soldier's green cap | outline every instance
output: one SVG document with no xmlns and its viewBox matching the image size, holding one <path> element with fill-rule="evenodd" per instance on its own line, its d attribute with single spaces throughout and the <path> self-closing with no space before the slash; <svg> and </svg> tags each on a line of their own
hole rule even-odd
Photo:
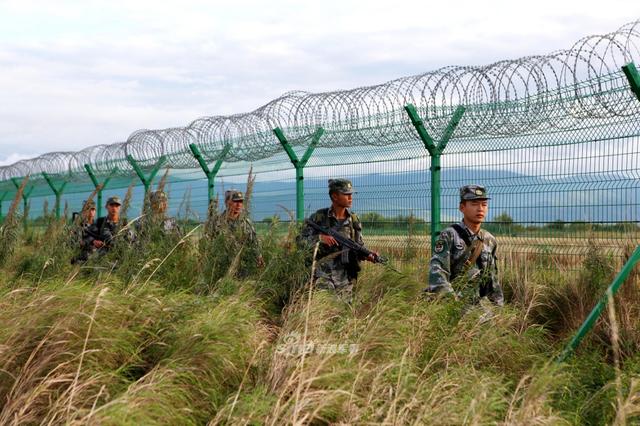
<svg viewBox="0 0 640 426">
<path fill-rule="evenodd" d="M 152 203 L 156 203 L 165 200 L 169 199 L 168 198 L 165 192 L 161 190 L 158 190 L 150 194 L 150 200 Z"/>
<path fill-rule="evenodd" d="M 328 182 L 329 189 L 329 193 L 338 192 L 345 194 L 353 194 L 354 190 L 353 186 L 351 181 L 346 179 L 329 179 Z"/>
<path fill-rule="evenodd" d="M 244 196 L 243 192 L 233 189 L 231 190 L 227 190 L 225 193 L 225 201 L 230 201 L 228 200 L 235 201 L 244 201 Z"/>
<path fill-rule="evenodd" d="M 460 188 L 460 202 L 466 201 L 477 200 L 489 200 L 490 198 L 487 194 L 486 188 L 480 185 L 466 185 Z"/>
<path fill-rule="evenodd" d="M 122 205 L 120 197 L 116 196 L 112 196 L 107 199 L 106 206 L 112 205 L 113 204 L 118 205 Z"/>
<path fill-rule="evenodd" d="M 83 207 L 81 208 L 89 210 L 90 209 L 95 209 L 96 207 L 96 205 L 93 199 L 91 199 L 83 201 Z"/>
</svg>

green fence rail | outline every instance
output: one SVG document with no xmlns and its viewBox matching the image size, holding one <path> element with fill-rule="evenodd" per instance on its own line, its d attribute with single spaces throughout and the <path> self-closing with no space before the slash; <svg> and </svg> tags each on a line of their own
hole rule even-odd
<svg viewBox="0 0 640 426">
<path fill-rule="evenodd" d="M 318 128 L 312 137 L 311 143 L 309 145 L 301 158 L 299 159 L 291 145 L 280 128 L 274 128 L 274 133 L 283 147 L 295 169 L 296 175 L 296 220 L 301 223 L 304 219 L 304 168 L 306 165 L 317 145 L 324 131 L 322 128 Z"/>
<path fill-rule="evenodd" d="M 633 22 L 609 34 L 584 39 L 569 49 L 476 67 L 450 67 L 373 86 L 323 93 L 290 92 L 249 113 L 200 118 L 184 127 L 134 132 L 125 142 L 89 147 L 77 152 L 51 153 L 0 168 L 0 218 L 4 201 L 12 198 L 16 191 L 13 181 L 30 175 L 28 191 L 23 194 L 23 209 L 31 202 L 31 217 L 39 216 L 43 202 L 55 202 L 57 215 L 63 203 L 77 212 L 90 192 L 97 190 L 98 215 L 102 215 L 103 191 L 120 196 L 134 183 L 133 207 L 142 206 L 145 192 L 152 189 L 154 178 L 164 166 L 171 169 L 166 186 L 170 199 L 170 213 L 203 220 L 216 193 L 245 186 L 250 168 L 257 175 L 250 212 L 256 222 L 269 221 L 274 215 L 286 221 L 292 211 L 298 221 L 328 204 L 327 179 L 337 177 L 351 178 L 355 186 L 354 207 L 363 221 L 368 244 L 397 255 L 411 248 L 419 257 L 428 257 L 434 240 L 443 225 L 459 220 L 458 188 L 471 182 L 487 186 L 492 199 L 485 227 L 498 236 L 503 258 L 514 254 L 545 256 L 570 267 L 586 254 L 589 240 L 622 259 L 624 245 L 640 243 L 640 82 L 634 61 L 640 60 L 640 23 Z"/>
</svg>

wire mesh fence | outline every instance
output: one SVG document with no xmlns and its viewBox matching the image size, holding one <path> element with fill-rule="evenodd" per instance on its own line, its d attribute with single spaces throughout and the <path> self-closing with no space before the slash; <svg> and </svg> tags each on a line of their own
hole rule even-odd
<svg viewBox="0 0 640 426">
<path fill-rule="evenodd" d="M 498 236 L 503 250 L 567 259 L 569 263 L 586 255 L 589 241 L 620 257 L 628 245 L 640 242 L 639 199 L 640 79 L 632 63 L 640 57 L 640 21 L 633 22 L 608 35 L 586 37 L 569 49 L 543 56 L 527 57 L 479 67 L 450 67 L 369 87 L 320 94 L 291 92 L 250 113 L 197 119 L 183 128 L 135 131 L 125 142 L 88 147 L 78 152 L 55 152 L 0 168 L 0 210 L 12 198 L 21 177 L 30 176 L 28 187 L 31 217 L 39 216 L 45 203 L 52 207 L 57 199 L 71 211 L 78 210 L 97 182 L 108 182 L 103 192 L 123 196 L 130 185 L 135 185 L 131 214 L 141 210 L 144 188 L 135 170 L 149 177 L 160 167 L 170 169 L 168 188 L 172 214 L 203 221 L 212 195 L 231 188 L 244 189 L 250 168 L 257 177 L 251 204 L 251 216 L 258 224 L 304 216 L 328 205 L 327 178 L 350 177 L 357 191 L 353 205 L 363 222 L 370 246 L 401 256 L 428 257 L 434 215 L 432 198 L 440 199 L 442 224 L 459 220 L 458 187 L 471 182 L 487 186 L 492 198 L 486 227 Z M 414 104 L 429 139 L 447 142 L 438 168 L 422 137 L 404 107 Z M 440 191 L 433 193 L 434 168 L 439 169 Z M 465 108 L 456 126 L 450 124 L 460 106 Z M 197 152 L 207 166 L 204 172 L 194 156 Z M 273 132 L 281 128 L 282 138 Z M 296 185 L 305 185 L 301 194 Z M 221 169 L 213 171 L 216 161 Z"/>
</svg>

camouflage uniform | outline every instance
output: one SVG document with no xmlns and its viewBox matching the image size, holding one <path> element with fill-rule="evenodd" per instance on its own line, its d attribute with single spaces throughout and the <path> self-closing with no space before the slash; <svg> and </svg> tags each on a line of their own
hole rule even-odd
<svg viewBox="0 0 640 426">
<path fill-rule="evenodd" d="M 157 215 L 155 216 L 144 217 L 136 222 L 136 231 L 143 232 L 147 231 L 147 227 L 159 231 L 166 235 L 172 234 L 181 235 L 181 230 L 175 218 L 170 217 L 168 218 Z"/>
<path fill-rule="evenodd" d="M 72 258 L 71 263 L 75 263 L 79 261 L 86 261 L 89 255 L 93 251 L 93 247 L 88 247 L 86 241 L 88 238 L 89 228 L 93 225 L 94 221 L 90 222 L 87 221 L 86 212 L 91 209 L 95 209 L 95 204 L 92 199 L 84 202 L 80 213 L 74 213 L 74 215 L 80 216 L 74 219 L 71 232 L 71 242 L 72 246 L 79 246 L 81 251 L 78 255 Z"/>
<path fill-rule="evenodd" d="M 89 231 L 94 222 L 89 223 L 87 222 L 83 222 L 78 226 L 79 234 L 79 241 L 80 247 L 84 250 L 85 248 L 86 240 L 88 240 L 89 235 Z"/>
<path fill-rule="evenodd" d="M 214 234 L 220 233 L 222 230 L 229 231 L 241 244 L 247 244 L 252 247 L 259 248 L 259 242 L 255 228 L 247 215 L 243 211 L 236 219 L 232 218 L 226 208 L 214 224 Z M 244 194 L 240 191 L 231 189 L 225 192 L 225 202 L 232 201 L 244 201 Z"/>
<path fill-rule="evenodd" d="M 232 234 L 240 242 L 247 244 L 252 247 L 259 247 L 259 242 L 255 228 L 250 219 L 244 214 L 236 219 L 231 219 L 228 215 L 226 209 L 222 214 L 222 216 L 219 221 L 219 225 L 229 230 Z"/>
<path fill-rule="evenodd" d="M 215 239 L 219 235 L 223 234 L 229 239 L 226 240 L 228 253 L 233 256 L 242 248 L 242 252 L 238 274 L 239 277 L 244 277 L 250 274 L 250 271 L 260 264 L 262 260 L 260 243 L 254 226 L 249 217 L 243 212 L 236 218 L 232 218 L 226 208 L 222 214 L 214 218 L 210 224 L 210 228 L 206 231 L 211 239 Z M 233 190 L 228 190 L 225 194 L 225 201 L 244 201 L 244 195 L 241 191 Z"/>
<path fill-rule="evenodd" d="M 86 260 L 90 254 L 96 251 L 101 254 L 108 252 L 112 247 L 123 226 L 127 225 L 126 220 L 119 223 L 112 221 L 107 217 L 102 217 L 97 219 L 95 223 L 91 224 L 84 233 L 82 244 L 83 251 L 79 260 Z M 135 235 L 130 227 L 123 237 L 129 241 L 135 240 Z M 119 197 L 110 197 L 107 202 L 107 205 L 116 203 L 121 205 Z M 92 243 L 97 240 L 103 241 L 105 245 L 97 250 Z"/>
<path fill-rule="evenodd" d="M 451 293 L 455 291 L 460 294 L 471 294 L 473 300 L 486 297 L 497 305 L 503 305 L 504 301 L 502 289 L 498 277 L 496 254 L 497 244 L 496 238 L 487 231 L 481 229 L 477 234 L 473 234 L 462 220 L 456 225 L 444 229 L 435 244 L 433 257 L 430 262 L 429 281 L 428 292 L 437 293 Z M 473 255 L 474 250 L 472 246 L 477 239 L 482 243 L 482 250 L 474 263 L 468 265 L 468 261 Z M 467 195 L 462 200 L 487 199 L 484 188 L 480 187 L 483 192 L 474 198 Z M 476 186 L 466 186 L 461 189 L 461 194 L 467 192 L 469 187 L 475 191 Z"/>
<path fill-rule="evenodd" d="M 99 251 L 108 251 L 112 244 L 114 239 L 118 232 L 119 224 L 108 219 L 108 217 L 101 217 L 93 224 L 88 228 L 83 239 L 83 245 L 86 247 L 94 247 L 93 242 L 97 240 L 103 241 L 105 244 Z"/>
<path fill-rule="evenodd" d="M 164 191 L 158 190 L 150 194 L 151 213 L 138 222 L 136 227 L 141 231 L 148 227 L 159 230 L 166 235 L 170 234 L 181 235 L 182 233 L 180 228 L 175 218 L 166 216 L 164 211 L 160 209 L 160 203 L 167 203 L 167 196 Z"/>
<path fill-rule="evenodd" d="M 350 250 L 345 250 L 339 245 L 329 246 L 321 242 L 316 257 L 317 261 L 314 276 L 314 280 L 316 288 L 336 291 L 350 301 L 354 284 L 360 269 L 359 262 L 363 259 L 358 257 Z M 325 208 L 317 211 L 307 219 L 325 228 L 332 228 L 346 237 L 360 244 L 364 244 L 362 236 L 362 228 L 361 223 L 357 215 L 348 209 L 346 211 L 347 216 L 344 220 L 340 220 L 336 217 L 332 208 Z M 319 240 L 319 232 L 308 225 L 304 225 L 301 231 L 300 237 L 309 246 L 314 246 Z M 353 193 L 351 182 L 345 179 L 329 179 L 330 192 L 337 191 L 345 193 Z"/>
</svg>

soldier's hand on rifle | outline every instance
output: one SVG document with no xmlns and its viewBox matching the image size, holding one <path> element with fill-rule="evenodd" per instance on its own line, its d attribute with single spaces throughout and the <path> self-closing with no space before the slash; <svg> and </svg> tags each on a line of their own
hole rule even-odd
<svg viewBox="0 0 640 426">
<path fill-rule="evenodd" d="M 263 268 L 265 265 L 265 263 L 263 258 L 260 254 L 257 259 L 257 265 L 259 268 Z"/>
<path fill-rule="evenodd" d="M 378 252 L 372 252 L 365 260 L 369 261 L 370 262 L 375 262 L 376 258 L 380 257 Z"/>
<path fill-rule="evenodd" d="M 323 234 L 319 234 L 319 237 L 320 241 L 329 246 L 337 245 L 339 243 L 331 236 Z"/>
<path fill-rule="evenodd" d="M 94 247 L 97 248 L 102 248 L 104 246 L 104 242 L 100 240 L 94 240 L 93 243 Z"/>
</svg>

